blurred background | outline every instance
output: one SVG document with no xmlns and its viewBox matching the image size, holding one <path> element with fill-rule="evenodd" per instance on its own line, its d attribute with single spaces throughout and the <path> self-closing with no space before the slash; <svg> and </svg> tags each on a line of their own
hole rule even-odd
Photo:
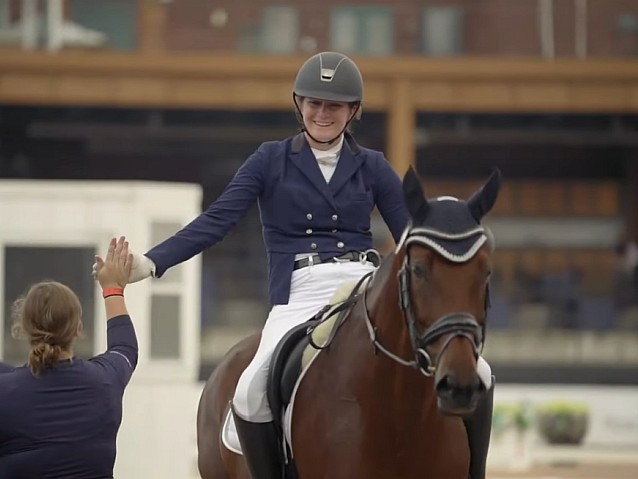
<svg viewBox="0 0 638 479">
<path fill-rule="evenodd" d="M 353 130 L 363 146 L 383 150 L 397 173 L 415 165 L 429 195 L 468 196 L 497 165 L 506 178 L 498 203 L 487 221 L 497 240 L 486 354 L 498 379 L 490 477 L 638 477 L 638 0 L 420 0 L 368 1 L 169 0 L 0 0 L 0 270 L 0 305 L 5 313 L 0 334 L 0 359 L 17 364 L 24 362 L 24 348 L 10 337 L 10 303 L 33 281 L 51 277 L 71 285 L 82 299 L 87 327 L 79 352 L 87 357 L 104 349 L 103 309 L 89 273 L 94 254 L 104 248 L 112 234 L 126 234 L 141 253 L 179 229 L 220 194 L 241 163 L 264 141 L 283 139 L 298 131 L 290 93 L 296 72 L 306 58 L 324 49 L 349 53 L 361 68 L 365 83 L 363 120 Z M 201 386 L 231 345 L 263 324 L 268 311 L 265 254 L 256 206 L 222 243 L 169 272 L 162 280 L 132 286 L 130 296 L 142 347 L 140 368 L 127 392 L 116 477 L 196 477 L 194 416 Z M 374 217 L 377 246 L 383 253 L 392 245 L 380 217 Z"/>
</svg>

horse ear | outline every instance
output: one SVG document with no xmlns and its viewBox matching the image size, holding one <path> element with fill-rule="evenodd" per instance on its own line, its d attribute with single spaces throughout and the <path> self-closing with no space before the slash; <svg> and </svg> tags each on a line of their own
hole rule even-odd
<svg viewBox="0 0 638 479">
<path fill-rule="evenodd" d="M 502 175 L 500 169 L 495 168 L 485 184 L 475 193 L 471 197 L 467 202 L 468 206 L 473 217 L 479 222 L 481 221 L 482 217 L 490 211 L 495 203 L 502 183 Z"/>
<path fill-rule="evenodd" d="M 413 167 L 410 167 L 403 178 L 403 189 L 406 206 L 412 218 L 418 221 L 424 219 L 427 213 L 428 207 L 428 203 L 425 197 L 421 182 Z"/>
</svg>

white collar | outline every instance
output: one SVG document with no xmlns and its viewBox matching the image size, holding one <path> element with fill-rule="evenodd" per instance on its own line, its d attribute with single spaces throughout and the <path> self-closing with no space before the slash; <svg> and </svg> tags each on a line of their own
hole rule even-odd
<svg viewBox="0 0 638 479">
<path fill-rule="evenodd" d="M 322 158 L 333 158 L 337 156 L 340 152 L 343 145 L 344 136 L 342 134 L 337 144 L 334 146 L 326 150 L 321 150 L 311 147 L 312 152 L 317 159 Z"/>
</svg>

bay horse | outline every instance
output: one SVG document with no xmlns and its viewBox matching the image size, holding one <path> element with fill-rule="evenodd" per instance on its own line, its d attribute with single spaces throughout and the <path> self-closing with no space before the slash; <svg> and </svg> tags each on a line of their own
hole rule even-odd
<svg viewBox="0 0 638 479">
<path fill-rule="evenodd" d="M 486 390 L 477 373 L 477 360 L 482 347 L 489 298 L 492 246 L 487 230 L 479 223 L 495 202 L 501 183 L 500 171 L 495 170 L 485 184 L 466 201 L 451 197 L 427 198 L 415 172 L 411 168 L 403 179 L 404 196 L 412 219 L 395 250 L 384 258 L 372 277 L 366 277 L 350 296 L 348 309 L 343 309 L 330 334 L 296 381 L 289 417 L 288 450 L 283 452 L 293 466 L 286 477 L 306 479 L 469 479 L 470 453 L 463 419 L 472 413 Z M 222 430 L 237 381 L 257 349 L 260 334 L 254 334 L 233 347 L 208 379 L 200 399 L 197 418 L 198 464 L 202 479 L 251 479 L 242 457 L 223 445 Z"/>
</svg>

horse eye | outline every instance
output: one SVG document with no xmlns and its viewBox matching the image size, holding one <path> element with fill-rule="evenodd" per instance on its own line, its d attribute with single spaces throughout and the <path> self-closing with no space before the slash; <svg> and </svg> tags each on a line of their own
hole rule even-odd
<svg viewBox="0 0 638 479">
<path fill-rule="evenodd" d="M 414 276 L 421 279 L 425 279 L 426 277 L 426 270 L 424 265 L 419 263 L 412 265 L 412 272 Z"/>
</svg>

